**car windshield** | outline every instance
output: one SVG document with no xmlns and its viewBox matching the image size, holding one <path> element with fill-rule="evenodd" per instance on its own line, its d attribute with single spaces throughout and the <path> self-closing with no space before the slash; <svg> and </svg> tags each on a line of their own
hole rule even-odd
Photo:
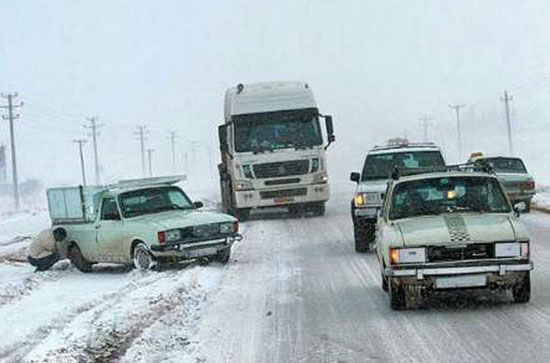
<svg viewBox="0 0 550 363">
<path fill-rule="evenodd" d="M 486 158 L 488 159 L 483 159 L 482 164 L 491 164 L 495 172 L 506 173 L 528 173 L 521 159 L 513 158 Z"/>
<path fill-rule="evenodd" d="M 445 164 L 440 152 L 438 151 L 419 151 L 415 152 L 399 152 L 380 154 L 368 155 L 365 161 L 361 179 L 361 181 L 383 179 L 388 179 L 394 167 L 409 169 L 423 167 L 444 166 Z"/>
<path fill-rule="evenodd" d="M 302 148 L 308 148 L 322 144 L 322 136 L 316 109 L 307 109 L 303 110 L 295 110 L 242 115 L 232 116 L 235 123 L 235 148 L 237 152 L 258 152 L 271 151 L 276 149 L 291 148 L 301 149 Z"/>
<path fill-rule="evenodd" d="M 410 181 L 400 183 L 395 187 L 391 198 L 390 219 L 399 219 L 417 216 L 459 212 L 475 212 L 506 213 L 510 212 L 510 207 L 498 182 L 495 178 L 483 177 L 442 177 Z"/>
<path fill-rule="evenodd" d="M 193 208 L 192 203 L 182 190 L 176 187 L 161 187 L 157 188 L 148 188 L 124 193 L 120 195 L 120 204 L 123 216 L 126 218 L 134 217 L 140 215 L 156 213 L 169 210 L 184 210 Z"/>
</svg>

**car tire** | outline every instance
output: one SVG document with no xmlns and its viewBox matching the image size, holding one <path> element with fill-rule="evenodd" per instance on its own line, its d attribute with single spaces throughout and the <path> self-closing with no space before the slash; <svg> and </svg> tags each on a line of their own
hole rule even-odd
<svg viewBox="0 0 550 363">
<path fill-rule="evenodd" d="M 132 254 L 132 258 L 135 269 L 143 271 L 148 270 L 155 268 L 157 264 L 156 260 L 149 250 L 147 246 L 142 242 L 135 244 Z"/>
<path fill-rule="evenodd" d="M 222 264 L 226 264 L 229 262 L 231 254 L 231 247 L 227 247 L 223 249 L 217 252 L 217 253 L 212 260 L 216 262 L 218 262 Z"/>
<path fill-rule="evenodd" d="M 251 210 L 247 208 L 243 209 L 234 209 L 234 213 L 233 214 L 240 222 L 244 222 L 248 220 L 250 216 Z"/>
<path fill-rule="evenodd" d="M 531 291 L 530 272 L 526 272 L 524 277 L 521 281 L 517 282 L 513 288 L 512 286 L 512 291 L 513 299 L 515 303 L 526 303 L 530 301 Z"/>
<path fill-rule="evenodd" d="M 404 286 L 400 285 L 396 283 L 395 278 L 389 276 L 389 292 L 390 306 L 392 310 L 404 310 L 406 307 L 406 295 Z"/>
<path fill-rule="evenodd" d="M 381 286 L 383 291 L 388 292 L 389 289 L 388 284 L 388 280 L 386 276 L 383 275 L 385 274 L 381 274 L 381 282 L 382 280 Z"/>
<path fill-rule="evenodd" d="M 359 253 L 364 253 L 369 251 L 369 243 L 366 236 L 365 232 L 361 229 L 354 226 L 355 251 Z"/>
<path fill-rule="evenodd" d="M 72 264 L 81 272 L 88 273 L 92 271 L 92 264 L 83 256 L 79 247 L 75 243 L 69 247 L 68 252 L 68 256 Z"/>
</svg>

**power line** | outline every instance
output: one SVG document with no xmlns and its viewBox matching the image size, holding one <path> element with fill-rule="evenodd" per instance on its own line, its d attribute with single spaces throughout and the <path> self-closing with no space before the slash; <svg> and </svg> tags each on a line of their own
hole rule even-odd
<svg viewBox="0 0 550 363">
<path fill-rule="evenodd" d="M 428 140 L 428 128 L 431 124 L 428 122 L 433 119 L 433 118 L 426 115 L 423 116 L 418 119 L 421 121 L 422 121 L 423 131 L 423 136 L 424 142 L 427 142 Z"/>
<path fill-rule="evenodd" d="M 12 165 L 12 184 L 13 194 L 15 209 L 19 209 L 20 200 L 19 197 L 19 190 L 18 177 L 17 166 L 16 149 L 15 142 L 14 119 L 18 119 L 20 116 L 19 114 L 13 115 L 13 108 L 18 108 L 23 106 L 23 101 L 17 105 L 13 105 L 13 98 L 17 98 L 19 94 L 15 93 L 13 94 L 6 94 L 8 95 L 1 94 L 2 97 L 8 100 L 8 106 L 0 106 L 0 108 L 8 109 L 8 117 L 4 116 L 3 117 L 4 120 L 9 120 L 10 132 L 11 151 Z"/>
<path fill-rule="evenodd" d="M 100 181 L 100 175 L 98 158 L 97 141 L 97 136 L 99 136 L 98 129 L 104 126 L 103 124 L 99 125 L 97 123 L 98 116 L 86 118 L 90 123 L 90 126 L 84 125 L 85 128 L 91 129 L 92 135 L 94 154 L 95 178 L 96 185 L 99 185 Z"/>
<path fill-rule="evenodd" d="M 454 104 L 449 104 L 449 107 L 454 110 L 456 114 L 457 130 L 458 143 L 458 147 L 459 161 L 462 156 L 462 143 L 461 137 L 460 116 L 460 109 L 466 106 L 465 104 L 458 104 L 452 105 Z"/>
<path fill-rule="evenodd" d="M 505 89 L 504 94 L 504 96 L 500 99 L 504 102 L 505 106 L 505 111 L 507 124 L 508 138 L 509 152 L 510 156 L 513 156 L 513 148 L 511 130 L 511 124 L 509 107 L 509 103 L 513 98 L 513 96 L 509 95 L 507 91 Z"/>
<path fill-rule="evenodd" d="M 136 134 L 137 135 L 139 136 L 141 154 L 142 166 L 142 174 L 144 178 L 146 175 L 145 151 L 145 138 L 148 131 L 147 130 L 145 125 L 142 125 L 137 127 L 138 130 Z"/>
<path fill-rule="evenodd" d="M 84 160 L 83 153 L 83 144 L 87 142 L 85 139 L 75 139 L 77 140 L 73 140 L 73 142 L 78 144 L 79 146 L 79 150 L 81 166 L 82 178 L 83 187 L 86 187 L 86 177 Z"/>
<path fill-rule="evenodd" d="M 171 147 L 172 165 L 172 170 L 174 174 L 176 171 L 176 154 L 175 147 L 176 131 L 172 130 L 170 131 L 169 131 L 171 143 Z"/>
</svg>

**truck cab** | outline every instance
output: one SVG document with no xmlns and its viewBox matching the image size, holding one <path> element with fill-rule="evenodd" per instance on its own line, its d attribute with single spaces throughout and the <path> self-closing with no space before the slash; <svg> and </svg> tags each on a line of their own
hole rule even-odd
<svg viewBox="0 0 550 363">
<path fill-rule="evenodd" d="M 385 146 L 376 146 L 367 153 L 361 174 L 357 172 L 352 172 L 349 179 L 357 184 L 351 204 L 351 215 L 353 223 L 355 246 L 356 252 L 367 252 L 373 244 L 375 239 L 375 232 L 379 211 L 383 203 L 387 186 L 391 173 L 396 169 L 411 169 L 444 166 L 445 162 L 439 147 L 432 143 L 410 143 L 405 139 L 391 139 Z"/>
<path fill-rule="evenodd" d="M 247 220 L 252 209 L 274 207 L 287 207 L 290 213 L 310 211 L 318 215 L 324 214 L 326 202 L 329 198 L 329 190 L 327 165 L 325 153 L 328 146 L 335 138 L 333 132 L 332 117 L 320 114 L 310 87 L 306 82 L 272 82 L 242 85 L 227 90 L 225 97 L 225 123 L 219 127 L 219 135 L 221 158 L 219 169 L 222 205 L 225 211 L 235 216 L 240 220 Z M 325 119 L 326 139 L 324 140 L 320 119 Z"/>
</svg>

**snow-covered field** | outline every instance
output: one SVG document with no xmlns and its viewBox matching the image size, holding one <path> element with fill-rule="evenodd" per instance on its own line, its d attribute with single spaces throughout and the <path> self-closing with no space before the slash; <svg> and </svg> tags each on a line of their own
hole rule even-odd
<svg viewBox="0 0 550 363">
<path fill-rule="evenodd" d="M 236 245 L 230 264 L 201 266 L 196 263 L 161 272 L 138 273 L 113 265 L 94 266 L 94 273 L 84 274 L 71 267 L 67 261 L 61 261 L 50 271 L 37 273 L 23 260 L 30 236 L 47 226 L 49 221 L 45 212 L 21 214 L 0 222 L 0 361 L 11 362 L 354 362 L 378 361 L 445 362 L 547 361 L 550 354 L 550 283 L 546 277 L 550 270 L 550 246 L 546 243 L 550 230 L 550 216 L 536 212 L 522 217 L 530 231 L 535 265 L 532 302 L 524 305 L 512 304 L 509 294 L 467 290 L 457 296 L 441 293 L 430 298 L 428 309 L 399 312 L 390 310 L 387 295 L 380 287 L 379 269 L 374 255 L 354 253 L 347 192 L 333 195 L 325 217 L 290 218 L 277 212 L 256 216 L 242 225 L 244 240 Z M 215 198 L 203 198 L 211 207 L 215 209 Z"/>
</svg>

